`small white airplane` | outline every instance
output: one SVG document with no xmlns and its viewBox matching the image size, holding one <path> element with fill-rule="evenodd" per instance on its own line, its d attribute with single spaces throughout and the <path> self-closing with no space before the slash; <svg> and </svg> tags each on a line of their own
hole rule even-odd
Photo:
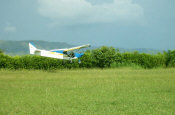
<svg viewBox="0 0 175 115">
<path fill-rule="evenodd" d="M 46 57 L 54 58 L 59 59 L 71 60 L 72 63 L 72 59 L 76 59 L 81 57 L 85 54 L 83 53 L 74 53 L 73 50 L 81 49 L 83 48 L 87 48 L 91 46 L 89 44 L 75 47 L 70 48 L 60 49 L 49 50 L 37 49 L 34 44 L 30 42 L 29 45 L 30 54 L 43 56 Z M 80 63 L 80 60 L 79 61 Z"/>
</svg>

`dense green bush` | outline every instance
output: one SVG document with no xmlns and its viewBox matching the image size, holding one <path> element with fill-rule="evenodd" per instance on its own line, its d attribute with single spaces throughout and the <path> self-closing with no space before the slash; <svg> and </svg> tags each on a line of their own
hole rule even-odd
<svg viewBox="0 0 175 115">
<path fill-rule="evenodd" d="M 101 48 L 93 50 L 92 52 L 92 56 L 94 61 L 93 63 L 94 63 L 96 67 L 104 68 L 105 67 L 110 67 L 111 63 L 113 63 L 115 60 L 116 56 L 115 52 L 116 53 L 114 48 L 110 47 L 102 46 Z"/>
<path fill-rule="evenodd" d="M 96 49 L 92 50 L 88 50 L 84 53 L 86 54 L 80 58 L 81 62 L 79 65 L 78 60 L 79 59 L 73 60 L 72 59 L 72 63 L 68 60 L 60 60 L 56 59 L 30 55 L 21 56 L 17 56 L 13 57 L 3 54 L 3 52 L 0 52 L 0 68 L 15 69 L 32 69 L 47 70 L 51 70 L 67 68 L 69 69 L 74 68 L 106 68 L 113 67 L 111 68 L 120 67 L 124 67 L 145 68 L 169 67 L 175 67 L 175 50 L 173 51 L 168 51 L 163 53 L 154 54 L 154 55 L 142 53 L 134 52 L 126 52 L 122 53 L 117 50 L 117 52 L 114 48 L 110 47 L 102 46 L 103 47 Z"/>
<path fill-rule="evenodd" d="M 0 56 L 0 68 L 6 68 L 11 69 L 15 69 L 14 66 L 14 61 L 13 57 L 11 57 L 7 55 L 5 55 L 1 53 Z"/>
<path fill-rule="evenodd" d="M 165 66 L 165 56 L 162 54 L 158 54 L 154 55 L 142 53 L 140 54 L 137 52 L 127 52 L 123 53 L 117 52 L 115 58 L 115 62 L 113 62 L 111 66 L 114 66 L 115 64 L 116 67 L 125 66 L 123 65 L 128 66 L 126 65 L 131 66 L 131 65 L 134 66 L 139 66 L 144 68 L 148 68 L 163 67 Z"/>
<path fill-rule="evenodd" d="M 90 68 L 95 67 L 95 63 L 94 65 L 95 61 L 92 56 L 92 52 L 89 50 L 87 51 L 86 51 L 84 55 L 80 58 L 81 62 L 80 65 L 79 63 L 80 68 Z"/>
<path fill-rule="evenodd" d="M 166 63 L 165 61 L 166 67 L 175 67 L 175 50 L 171 51 L 171 50 L 166 51 L 168 52 L 164 52 L 166 59 Z"/>
</svg>

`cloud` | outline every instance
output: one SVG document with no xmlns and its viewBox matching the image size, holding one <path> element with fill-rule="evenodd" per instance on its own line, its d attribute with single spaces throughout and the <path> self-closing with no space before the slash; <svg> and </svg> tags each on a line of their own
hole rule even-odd
<svg viewBox="0 0 175 115">
<path fill-rule="evenodd" d="M 138 4 L 136 4 L 132 3 L 132 0 L 114 0 L 112 3 L 100 4 L 93 5 L 89 2 L 85 0 L 38 0 L 39 5 L 38 12 L 43 16 L 47 17 L 52 20 L 56 25 L 56 23 L 65 24 L 76 24 L 99 23 L 103 23 L 120 22 L 124 22 L 122 23 L 129 22 L 138 22 L 138 21 L 143 19 L 144 15 L 143 8 Z"/>
<path fill-rule="evenodd" d="M 7 25 L 4 29 L 5 32 L 16 32 L 16 27 L 9 25 Z"/>
</svg>

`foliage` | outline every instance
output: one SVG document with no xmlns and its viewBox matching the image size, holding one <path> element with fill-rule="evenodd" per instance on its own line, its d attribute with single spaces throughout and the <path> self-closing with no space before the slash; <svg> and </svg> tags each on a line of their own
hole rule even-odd
<svg viewBox="0 0 175 115">
<path fill-rule="evenodd" d="M 155 54 L 153 55 L 144 53 L 132 52 L 126 52 L 122 53 L 118 50 L 113 49 L 115 48 L 103 46 L 99 48 L 92 50 L 87 50 L 84 55 L 80 58 L 81 62 L 79 65 L 78 60 L 73 60 L 72 64 L 70 60 L 61 60 L 55 59 L 32 55 L 18 56 L 13 57 L 11 56 L 6 55 L 1 52 L 0 55 L 0 68 L 15 69 L 29 69 L 48 70 L 52 70 L 61 69 L 68 68 L 66 69 L 77 68 L 106 68 L 113 67 L 111 68 L 119 67 L 123 67 L 144 68 L 148 68 L 169 67 L 175 67 L 175 50 L 173 51 L 170 50 L 166 52 L 162 53 Z"/>
<path fill-rule="evenodd" d="M 164 53 L 166 57 L 166 67 L 175 67 L 175 49 L 174 51 L 168 50 L 169 51 L 165 52 Z"/>
<path fill-rule="evenodd" d="M 116 54 L 115 61 L 116 62 L 114 62 L 116 67 L 120 67 L 122 65 L 129 66 L 133 65 L 131 66 L 139 66 L 145 68 L 151 68 L 160 67 L 164 67 L 165 63 L 165 56 L 162 54 L 150 55 L 152 54 L 146 54 L 144 53 L 140 54 L 137 52 L 132 52 L 134 53 L 128 52 L 123 53 L 117 52 Z M 113 67 L 114 65 L 114 64 L 112 65 Z"/>
<path fill-rule="evenodd" d="M 111 47 L 102 46 L 101 48 L 93 50 L 92 52 L 92 56 L 95 61 L 94 64 L 98 67 L 102 68 L 106 67 L 110 67 L 111 63 L 115 61 L 115 49 Z"/>
<path fill-rule="evenodd" d="M 95 64 L 93 57 L 92 59 L 92 54 L 90 50 L 87 50 L 85 54 L 80 58 L 81 62 L 79 66 L 82 68 L 90 68 L 94 67 L 94 62 Z"/>
</svg>

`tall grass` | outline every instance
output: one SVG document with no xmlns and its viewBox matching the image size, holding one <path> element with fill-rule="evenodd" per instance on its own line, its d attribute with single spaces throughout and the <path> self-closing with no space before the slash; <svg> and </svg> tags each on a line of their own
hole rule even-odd
<svg viewBox="0 0 175 115">
<path fill-rule="evenodd" d="M 78 69 L 74 70 L 57 70 L 53 72 L 41 71 L 32 70 L 32 71 L 25 70 L 15 71 L 4 70 L 0 70 L 0 115 L 23 115 L 27 114 L 32 115 L 53 115 L 57 114 L 62 115 L 76 115 L 83 114 L 87 115 L 96 114 L 105 115 L 120 114 L 143 115 L 141 114 L 150 115 L 160 115 L 162 114 L 171 115 L 175 114 L 175 69 L 154 69 L 150 70 L 140 69 L 125 69 L 121 68 L 119 69 L 86 69 L 82 70 Z"/>
</svg>

